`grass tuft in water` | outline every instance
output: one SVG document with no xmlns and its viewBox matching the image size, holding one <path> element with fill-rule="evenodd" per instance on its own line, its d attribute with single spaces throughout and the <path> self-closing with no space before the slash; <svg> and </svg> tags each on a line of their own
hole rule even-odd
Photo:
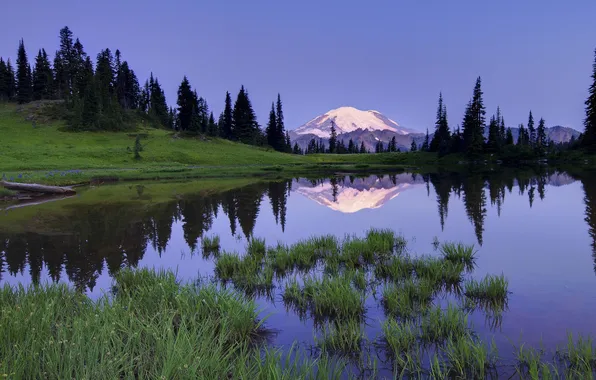
<svg viewBox="0 0 596 380">
<path fill-rule="evenodd" d="M 334 354 L 339 354 L 345 356 L 353 356 L 361 352 L 362 345 L 365 338 L 360 322 L 353 320 L 349 320 L 341 323 L 329 323 L 322 327 L 322 338 L 315 338 L 316 344 L 324 351 Z"/>
<path fill-rule="evenodd" d="M 424 280 L 418 281 L 414 281 L 410 279 L 401 284 L 389 284 L 383 290 L 383 305 L 387 314 L 396 317 L 407 318 L 411 318 L 415 317 L 427 309 L 432 300 L 434 292 L 433 284 Z"/>
<path fill-rule="evenodd" d="M 503 275 L 497 276 L 489 275 L 479 281 L 471 278 L 465 285 L 465 295 L 480 303 L 487 303 L 495 305 L 503 305 L 507 303 L 508 291 L 508 281 Z"/>
<path fill-rule="evenodd" d="M 451 339 L 460 339 L 464 337 L 468 334 L 468 316 L 461 309 L 449 304 L 446 310 L 442 310 L 439 306 L 431 308 L 422 318 L 421 323 L 422 339 L 428 342 L 441 343 Z"/>
<path fill-rule="evenodd" d="M 448 361 L 450 377 L 464 379 L 484 379 L 493 371 L 496 365 L 497 355 L 496 347 L 493 343 L 489 349 L 484 343 L 473 339 L 470 335 L 466 335 L 458 339 L 453 339 L 447 340 L 446 344 L 442 351 Z"/>
<path fill-rule="evenodd" d="M 412 277 L 413 265 L 408 256 L 398 256 L 390 259 L 390 260 L 377 263 L 377 265 L 374 270 L 374 273 L 377 279 L 395 282 L 399 282 Z"/>
<path fill-rule="evenodd" d="M 210 255 L 216 256 L 218 255 L 221 247 L 220 242 L 220 238 L 216 235 L 211 237 L 207 236 L 206 236 L 202 238 L 202 242 L 203 256 L 208 257 L 212 256 Z"/>
<path fill-rule="evenodd" d="M 255 237 L 251 238 L 247 246 L 246 251 L 247 254 L 256 258 L 262 258 L 265 256 L 266 252 L 266 246 L 265 239 L 259 238 L 253 238 Z"/>
<path fill-rule="evenodd" d="M 471 271 L 474 269 L 476 260 L 476 252 L 474 249 L 474 245 L 465 245 L 461 243 L 446 242 L 440 246 L 440 250 L 442 254 L 444 259 L 458 264 L 460 263 L 465 265 L 466 270 Z"/>
<path fill-rule="evenodd" d="M 591 378 L 592 371 L 596 368 L 596 352 L 594 348 L 593 339 L 590 337 L 583 337 L 578 334 L 575 340 L 572 334 L 569 332 L 566 350 L 559 350 L 557 355 L 567 362 L 569 368 L 568 368 L 573 377 L 578 376 L 587 378 Z"/>
<path fill-rule="evenodd" d="M 418 342 L 417 338 L 419 329 L 411 321 L 401 322 L 392 319 L 388 319 L 382 324 L 383 337 L 390 351 L 393 355 L 398 356 L 405 352 L 408 352 L 415 348 Z"/>
<path fill-rule="evenodd" d="M 383 257 L 383 256 L 387 257 L 394 253 L 397 243 L 398 238 L 395 234 L 395 232 L 390 229 L 378 229 L 372 228 L 367 232 L 366 237 L 366 241 L 371 251 L 378 256 Z"/>
</svg>

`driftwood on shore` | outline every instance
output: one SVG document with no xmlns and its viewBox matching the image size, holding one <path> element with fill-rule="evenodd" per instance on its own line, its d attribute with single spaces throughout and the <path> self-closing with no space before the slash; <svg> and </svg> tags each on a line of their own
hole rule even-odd
<svg viewBox="0 0 596 380">
<path fill-rule="evenodd" d="M 71 195 L 77 192 L 70 187 L 65 187 L 51 186 L 36 184 L 30 184 L 1 181 L 0 182 L 0 187 L 3 187 L 7 189 L 21 192 L 25 192 L 43 194 L 52 194 Z"/>
</svg>

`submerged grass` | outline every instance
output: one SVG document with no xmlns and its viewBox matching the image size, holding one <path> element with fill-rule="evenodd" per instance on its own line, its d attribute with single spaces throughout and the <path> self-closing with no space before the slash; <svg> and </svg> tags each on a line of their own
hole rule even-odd
<svg viewBox="0 0 596 380">
<path fill-rule="evenodd" d="M 430 309 L 422 318 L 421 325 L 422 339 L 428 342 L 439 343 L 445 342 L 452 339 L 460 339 L 464 337 L 468 334 L 468 316 L 460 309 L 450 304 L 445 311 L 438 306 Z"/>
<path fill-rule="evenodd" d="M 449 371 L 449 375 L 454 378 L 463 379 L 483 379 L 488 377 L 496 369 L 497 354 L 497 350 L 494 343 L 489 347 L 481 341 L 477 341 L 467 334 L 458 339 L 451 339 L 447 341 L 445 346 L 442 350 L 447 360 Z"/>
<path fill-rule="evenodd" d="M 440 250 L 444 259 L 452 262 L 458 264 L 463 264 L 468 271 L 472 271 L 475 266 L 476 256 L 476 252 L 474 249 L 474 245 L 466 245 L 459 243 L 448 242 L 444 243 L 440 246 Z"/>
<path fill-rule="evenodd" d="M 365 338 L 360 322 L 353 320 L 349 320 L 341 323 L 329 323 L 322 327 L 322 338 L 315 338 L 316 344 L 324 351 L 334 354 L 339 354 L 343 356 L 353 356 L 358 354 L 361 350 L 363 342 Z"/>
<path fill-rule="evenodd" d="M 105 296 L 94 302 L 82 294 L 64 285 L 4 287 L 0 290 L 0 335 L 0 373 L 5 373 L 12 378 L 37 378 L 42 376 L 56 378 L 194 378 L 338 378 L 343 371 L 341 363 L 335 364 L 328 359 L 306 360 L 292 351 L 285 359 L 280 353 L 269 349 L 262 350 L 252 345 L 262 327 L 255 304 L 235 292 L 210 286 L 179 285 L 171 272 L 159 273 L 145 270 L 135 272 L 124 271 L 116 277 L 114 288 L 118 289 L 112 301 Z"/>
<path fill-rule="evenodd" d="M 488 275 L 480 281 L 471 278 L 465 285 L 465 295 L 470 298 L 480 303 L 497 304 L 503 305 L 507 303 L 508 291 L 508 280 L 502 275 L 496 276 Z"/>
<path fill-rule="evenodd" d="M 211 237 L 207 236 L 206 236 L 202 238 L 202 244 L 203 254 L 205 257 L 216 256 L 218 255 L 221 247 L 220 242 L 220 238 L 216 235 Z"/>
</svg>

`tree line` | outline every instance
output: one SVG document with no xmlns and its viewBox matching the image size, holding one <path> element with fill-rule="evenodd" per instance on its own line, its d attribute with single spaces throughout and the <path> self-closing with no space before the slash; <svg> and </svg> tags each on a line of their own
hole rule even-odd
<svg viewBox="0 0 596 380">
<path fill-rule="evenodd" d="M 106 130 L 115 131 L 135 128 L 140 119 L 151 126 L 169 129 L 186 133 L 200 134 L 238 141 L 248 144 L 264 146 L 268 145 L 276 150 L 291 153 L 290 139 L 285 129 L 281 97 L 278 93 L 272 119 L 263 132 L 258 122 L 246 88 L 242 85 L 233 104 L 230 92 L 226 93 L 224 110 L 216 120 L 205 99 L 191 87 L 188 77 L 184 77 L 178 89 L 176 107 L 168 107 L 165 94 L 158 78 L 153 74 L 141 85 L 137 76 L 119 50 L 112 51 L 108 48 L 101 50 L 94 60 L 87 54 L 81 41 L 73 36 L 73 32 L 66 26 L 59 31 L 60 44 L 52 63 L 45 49 L 39 50 L 32 66 L 29 62 L 24 40 L 19 41 L 15 68 L 10 58 L 5 60 L 0 57 L 0 101 L 16 102 L 22 104 L 40 100 L 60 100 L 65 104 L 67 125 L 70 130 Z"/>
</svg>

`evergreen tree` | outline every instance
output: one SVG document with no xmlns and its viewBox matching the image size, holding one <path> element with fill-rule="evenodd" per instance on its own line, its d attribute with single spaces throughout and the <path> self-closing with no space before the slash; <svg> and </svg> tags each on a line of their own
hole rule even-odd
<svg viewBox="0 0 596 380">
<path fill-rule="evenodd" d="M 17 61 L 17 74 L 16 78 L 17 82 L 17 100 L 19 104 L 28 103 L 32 98 L 32 88 L 30 68 L 28 62 L 26 51 L 24 45 L 24 41 L 21 39 L 19 43 Z"/>
<path fill-rule="evenodd" d="M 188 78 L 185 75 L 179 87 L 178 92 L 177 107 L 178 105 L 178 128 L 183 131 L 188 131 L 191 127 L 191 123 L 195 106 L 194 94 L 192 91 Z"/>
<path fill-rule="evenodd" d="M 520 124 L 518 128 L 519 132 L 519 134 L 517 144 L 519 146 L 525 146 L 529 145 L 529 134 L 527 130 L 525 129 L 523 124 Z"/>
<path fill-rule="evenodd" d="M 12 65 L 10 59 L 7 59 L 6 66 L 7 66 L 6 71 L 6 84 L 8 100 L 13 100 L 16 96 L 17 90 L 15 73 Z"/>
<path fill-rule="evenodd" d="M 351 137 L 348 143 L 348 153 L 352 154 L 356 152 L 355 151 L 356 149 L 352 138 Z"/>
<path fill-rule="evenodd" d="M 294 145 L 293 150 L 293 154 L 299 154 L 299 155 L 303 154 L 302 150 L 297 143 L 297 141 Z"/>
<path fill-rule="evenodd" d="M 153 78 L 153 74 L 151 73 L 149 84 L 149 95 L 150 95 L 148 112 L 150 116 L 156 120 L 161 126 L 167 126 L 168 122 L 168 107 L 166 101 L 165 94 L 157 78 Z"/>
<path fill-rule="evenodd" d="M 435 132 L 432 140 L 429 146 L 429 151 L 434 152 L 439 152 L 441 155 L 446 153 L 450 145 L 450 141 L 451 137 L 448 124 L 446 107 L 443 102 L 442 93 L 440 93 L 436 119 L 435 126 Z"/>
<path fill-rule="evenodd" d="M 50 99 L 52 94 L 52 88 L 53 74 L 48 57 L 44 49 L 40 49 L 38 53 L 35 64 L 33 79 L 33 100 Z"/>
<path fill-rule="evenodd" d="M 267 144 L 273 148 L 279 151 L 279 145 L 278 147 L 279 139 L 277 133 L 278 133 L 277 126 L 277 121 L 274 104 L 272 103 L 268 124 L 267 125 L 265 131 L 267 139 Z"/>
<path fill-rule="evenodd" d="M 383 153 L 384 151 L 384 145 L 381 141 L 377 141 L 375 148 L 375 153 Z"/>
<path fill-rule="evenodd" d="M 218 125 L 215 121 L 214 117 L 213 112 L 211 112 L 209 117 L 208 128 L 208 133 L 210 136 L 214 136 L 214 137 L 219 135 L 218 126 Z"/>
<path fill-rule="evenodd" d="M 233 122 L 233 114 L 231 97 L 229 92 L 226 92 L 225 103 L 224 111 L 222 115 L 222 122 L 220 126 L 220 133 L 222 138 L 229 139 L 233 138 L 232 128 Z"/>
<path fill-rule="evenodd" d="M 530 110 L 527 128 L 529 136 L 529 140 L 528 142 L 530 146 L 535 146 L 536 144 L 536 130 L 534 126 L 534 121 L 533 116 L 531 111 Z"/>
<path fill-rule="evenodd" d="M 390 141 L 389 146 L 388 148 L 389 152 L 395 152 L 397 151 L 397 147 L 396 138 L 394 135 Z"/>
<path fill-rule="evenodd" d="M 514 140 L 511 128 L 507 128 L 505 141 L 505 145 L 514 145 Z"/>
<path fill-rule="evenodd" d="M 462 133 L 461 133 L 459 125 L 458 125 L 451 137 L 450 149 L 450 152 L 455 153 L 463 152 L 464 150 L 464 143 Z"/>
<path fill-rule="evenodd" d="M 487 146 L 486 148 L 487 152 L 495 154 L 500 152 L 500 141 L 499 122 L 500 116 L 498 112 L 496 117 L 492 115 L 489 124 L 489 128 Z"/>
<path fill-rule="evenodd" d="M 59 36 L 60 38 L 60 49 L 56 52 L 54 63 L 55 77 L 56 91 L 58 98 L 64 99 L 72 94 L 73 86 L 75 79 L 74 77 L 75 55 L 72 31 L 66 26 L 60 30 Z"/>
<path fill-rule="evenodd" d="M 423 151 L 428 151 L 429 149 L 429 133 L 427 128 L 426 133 L 426 135 L 423 143 L 420 150 Z"/>
<path fill-rule="evenodd" d="M 413 152 L 417 151 L 417 146 L 415 141 L 413 140 L 412 139 L 411 148 L 410 146 L 410 151 Z"/>
<path fill-rule="evenodd" d="M 345 154 L 347 150 L 345 145 L 343 140 L 344 139 L 340 140 L 338 144 L 336 149 L 336 153 L 341 154 Z"/>
<path fill-rule="evenodd" d="M 285 152 L 287 153 L 291 153 L 292 151 L 291 139 L 288 131 L 286 131 L 285 134 Z"/>
<path fill-rule="evenodd" d="M 337 141 L 337 134 L 334 121 L 331 121 L 331 135 L 329 139 L 329 153 L 336 153 Z"/>
<path fill-rule="evenodd" d="M 282 151 L 291 152 L 291 145 L 287 141 L 286 132 L 284 122 L 284 118 L 281 99 L 280 94 L 278 93 L 276 105 L 276 113 L 275 111 L 276 119 L 276 128 L 277 146 L 277 150 Z"/>
<path fill-rule="evenodd" d="M 367 153 L 366 146 L 365 148 L 364 142 L 361 142 L 359 153 L 363 154 Z"/>
<path fill-rule="evenodd" d="M 477 156 L 481 154 L 484 146 L 484 135 L 485 115 L 486 113 L 483 102 L 483 93 L 481 87 L 481 78 L 477 77 L 472 99 L 467 105 L 462 125 L 463 131 L 462 131 L 464 146 L 466 153 L 470 156 Z"/>
<path fill-rule="evenodd" d="M 596 49 L 594 52 L 594 59 L 592 75 L 592 83 L 589 88 L 589 95 L 585 102 L 585 112 L 586 116 L 584 120 L 584 132 L 581 141 L 582 145 L 590 150 L 596 150 Z"/>
<path fill-rule="evenodd" d="M 2 58 L 1 56 L 0 58 L 0 101 L 7 101 L 8 99 L 7 77 L 8 77 L 7 69 L 6 64 Z"/>
<path fill-rule="evenodd" d="M 541 118 L 538 125 L 536 132 L 536 143 L 535 145 L 537 150 L 539 154 L 543 154 L 545 149 L 547 148 L 547 144 L 548 144 L 546 133 L 545 120 Z"/>
<path fill-rule="evenodd" d="M 506 137 L 507 139 L 506 133 L 506 129 L 504 119 L 502 115 L 501 114 L 500 120 L 496 120 L 499 122 L 499 129 L 500 145 L 502 146 L 506 144 Z M 498 107 L 498 111 L 500 114 L 500 110 Z"/>
<path fill-rule="evenodd" d="M 234 105 L 233 114 L 233 132 L 236 139 L 247 144 L 256 144 L 259 132 L 260 133 L 255 114 L 253 109 L 247 92 L 243 86 L 242 86 L 237 97 L 237 99 Z"/>
<path fill-rule="evenodd" d="M 172 130 L 176 130 L 176 116 L 177 118 L 176 112 L 173 107 L 170 107 L 169 110 L 168 127 Z"/>
</svg>

